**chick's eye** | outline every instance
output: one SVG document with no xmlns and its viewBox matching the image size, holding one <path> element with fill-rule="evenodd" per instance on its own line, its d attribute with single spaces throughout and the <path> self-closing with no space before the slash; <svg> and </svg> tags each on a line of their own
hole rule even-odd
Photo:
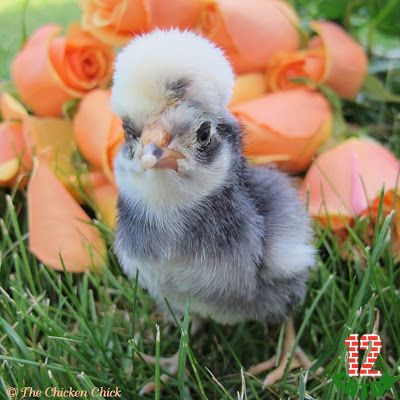
<svg viewBox="0 0 400 400">
<path fill-rule="evenodd" d="M 211 135 L 211 122 L 207 121 L 201 124 L 197 131 L 197 142 L 203 147 L 207 145 L 210 141 Z"/>
<path fill-rule="evenodd" d="M 137 140 L 140 135 L 140 133 L 133 121 L 128 118 L 123 118 L 122 123 L 125 139 L 127 143 Z"/>
</svg>

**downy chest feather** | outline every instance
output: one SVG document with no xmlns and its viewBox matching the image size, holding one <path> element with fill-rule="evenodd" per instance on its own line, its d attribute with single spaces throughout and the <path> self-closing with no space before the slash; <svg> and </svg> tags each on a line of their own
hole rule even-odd
<svg viewBox="0 0 400 400">
<path fill-rule="evenodd" d="M 246 222 L 231 205 L 214 202 L 211 207 L 209 202 L 204 203 L 191 210 L 184 210 L 157 218 L 139 207 L 119 198 L 119 218 L 116 237 L 116 251 L 126 272 L 133 277 L 138 270 L 140 284 L 147 288 L 154 297 L 161 299 L 165 297 L 179 301 L 190 293 L 191 297 L 204 299 L 211 298 L 217 292 L 223 291 L 237 293 L 250 290 L 255 286 L 254 265 L 262 250 L 262 234 L 257 229 L 257 221 Z M 247 282 L 243 282 L 243 276 L 247 276 Z M 250 230 L 250 222 L 255 222 Z"/>
</svg>

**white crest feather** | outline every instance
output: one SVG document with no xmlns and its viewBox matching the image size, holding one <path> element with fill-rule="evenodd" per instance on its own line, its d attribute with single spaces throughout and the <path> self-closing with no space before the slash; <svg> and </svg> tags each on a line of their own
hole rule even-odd
<svg viewBox="0 0 400 400">
<path fill-rule="evenodd" d="M 234 80 L 232 68 L 220 49 L 206 39 L 190 31 L 182 31 L 175 29 L 169 30 L 155 30 L 150 33 L 135 37 L 121 52 L 118 56 L 115 65 L 114 83 L 112 91 L 112 107 L 114 112 L 121 116 L 128 116 L 134 119 L 139 124 L 162 111 L 168 104 L 166 85 L 179 79 L 186 79 L 190 81 L 188 97 L 201 102 L 213 111 L 226 107 L 231 97 Z"/>
</svg>

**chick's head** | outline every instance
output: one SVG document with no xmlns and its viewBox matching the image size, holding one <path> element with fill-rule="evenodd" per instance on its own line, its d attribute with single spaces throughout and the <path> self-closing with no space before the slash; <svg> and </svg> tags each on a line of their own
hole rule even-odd
<svg viewBox="0 0 400 400">
<path fill-rule="evenodd" d="M 115 171 L 121 194 L 137 200 L 158 205 L 174 203 L 180 204 L 194 201 L 209 193 L 229 179 L 229 170 L 240 153 L 240 137 L 235 121 L 226 109 L 231 97 L 234 78 L 231 67 L 220 49 L 205 39 L 189 31 L 174 30 L 159 30 L 134 38 L 130 44 L 124 48 L 117 58 L 112 91 L 112 109 L 122 118 L 125 135 L 125 143 L 116 160 Z"/>
</svg>

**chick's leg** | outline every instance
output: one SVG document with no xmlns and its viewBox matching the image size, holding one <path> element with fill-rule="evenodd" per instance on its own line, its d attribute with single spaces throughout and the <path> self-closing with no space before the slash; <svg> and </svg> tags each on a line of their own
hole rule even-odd
<svg viewBox="0 0 400 400">
<path fill-rule="evenodd" d="M 173 355 L 169 357 L 161 357 L 159 360 L 160 368 L 169 374 L 162 373 L 160 377 L 161 382 L 166 383 L 170 380 L 170 375 L 176 375 L 178 369 L 179 351 Z M 199 317 L 193 315 L 190 333 L 191 338 L 200 331 L 203 325 L 203 320 Z M 153 393 L 155 389 L 155 382 L 150 382 L 144 385 L 140 391 L 139 395 L 149 394 Z M 140 352 L 136 355 L 142 359 L 146 362 L 151 365 L 156 365 L 157 361 L 155 357 Z"/>
<path fill-rule="evenodd" d="M 268 360 L 250 368 L 249 373 L 255 375 L 268 370 L 276 366 L 266 377 L 263 383 L 266 386 L 271 385 L 279 381 L 283 377 L 295 340 L 296 334 L 295 332 L 293 319 L 289 318 L 286 324 L 285 331 L 285 335 L 281 357 L 279 360 L 278 365 L 276 356 L 274 356 Z M 289 371 L 301 366 L 306 369 L 310 368 L 312 364 L 310 360 L 301 348 L 297 347 L 295 350 L 294 355 L 289 366 Z M 322 372 L 319 369 L 317 373 Z"/>
<path fill-rule="evenodd" d="M 170 375 L 165 374 L 166 373 L 160 374 L 160 382 L 166 383 L 170 380 L 170 376 L 176 374 L 178 369 L 178 360 L 179 352 L 170 357 L 160 358 L 160 362 L 159 360 L 161 370 L 167 371 Z M 149 382 L 142 387 L 138 395 L 152 394 L 155 390 L 155 382 Z M 140 353 L 140 357 L 145 360 L 148 364 L 155 365 L 156 361 L 155 357 Z"/>
</svg>

